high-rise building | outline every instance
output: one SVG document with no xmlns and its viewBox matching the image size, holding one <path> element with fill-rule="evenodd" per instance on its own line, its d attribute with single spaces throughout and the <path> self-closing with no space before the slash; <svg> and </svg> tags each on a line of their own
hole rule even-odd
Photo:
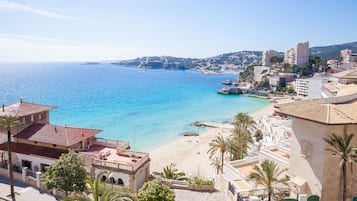
<svg viewBox="0 0 357 201">
<path fill-rule="evenodd" d="M 288 64 L 293 65 L 295 64 L 295 60 L 296 54 L 295 48 L 290 48 L 292 49 L 287 50 L 284 55 L 284 63 Z"/>
<path fill-rule="evenodd" d="M 270 67 L 272 66 L 271 59 L 273 57 L 278 55 L 278 53 L 274 50 L 265 50 L 264 52 L 263 50 L 262 57 L 262 66 Z"/>
<path fill-rule="evenodd" d="M 286 51 L 284 55 L 284 63 L 292 65 L 303 65 L 308 64 L 309 54 L 309 42 L 304 42 L 302 43 L 298 43 L 296 47 L 297 48 L 292 48 Z"/>
</svg>

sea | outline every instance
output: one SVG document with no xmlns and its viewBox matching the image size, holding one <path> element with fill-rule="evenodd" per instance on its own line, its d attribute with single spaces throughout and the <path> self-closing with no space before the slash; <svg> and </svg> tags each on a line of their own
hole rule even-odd
<svg viewBox="0 0 357 201">
<path fill-rule="evenodd" d="M 59 107 L 50 111 L 50 120 L 52 124 L 99 129 L 103 131 L 97 136 L 112 139 L 125 140 L 130 142 L 132 149 L 140 151 L 150 151 L 160 146 L 181 138 L 180 133 L 190 131 L 201 133 L 206 129 L 190 125 L 196 121 L 214 121 L 218 122 L 231 121 L 237 113 L 242 112 L 252 113 L 268 105 L 268 100 L 232 95 L 220 95 L 215 92 L 225 86 L 220 83 L 226 79 L 236 80 L 238 75 L 204 75 L 198 72 L 187 70 L 183 71 L 179 70 L 143 69 L 109 64 L 85 65 L 81 63 L 55 62 L 53 63 L 0 63 L 0 104 L 10 104 L 21 100 L 41 104 L 50 105 Z"/>
</svg>

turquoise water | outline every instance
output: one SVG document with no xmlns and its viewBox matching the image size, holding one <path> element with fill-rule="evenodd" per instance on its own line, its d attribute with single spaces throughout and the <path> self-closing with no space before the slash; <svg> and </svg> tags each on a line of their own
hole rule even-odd
<svg viewBox="0 0 357 201">
<path fill-rule="evenodd" d="M 9 104 L 18 101 L 21 97 L 25 101 L 58 106 L 59 108 L 51 111 L 51 123 L 56 124 L 100 129 L 105 130 L 98 136 L 108 138 L 126 140 L 130 142 L 134 149 L 147 151 L 165 143 L 179 138 L 178 134 L 185 131 L 203 131 L 189 124 L 198 120 L 217 121 L 229 121 L 239 112 L 254 112 L 269 104 L 266 100 L 237 96 L 227 96 L 215 94 L 217 90 L 223 87 L 220 83 L 227 79 L 235 79 L 236 75 L 212 76 L 207 76 L 197 72 L 189 71 L 157 70 L 145 70 L 107 64 L 95 65 L 81 65 L 77 63 L 35 63 L 29 64 L 22 63 L 18 64 L 0 64 L 0 99 L 1 103 Z"/>
</svg>

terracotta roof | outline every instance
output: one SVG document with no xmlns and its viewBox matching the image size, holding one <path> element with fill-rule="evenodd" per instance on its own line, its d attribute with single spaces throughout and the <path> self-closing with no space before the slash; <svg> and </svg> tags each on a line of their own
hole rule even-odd
<svg viewBox="0 0 357 201">
<path fill-rule="evenodd" d="M 0 117 L 3 116 L 7 116 L 20 117 L 41 112 L 46 111 L 57 108 L 58 107 L 53 106 L 49 106 L 31 103 L 21 101 L 10 105 L 4 106 L 4 112 L 2 107 L 1 109 L 0 107 Z"/>
<path fill-rule="evenodd" d="M 27 144 L 21 143 L 14 143 L 13 141 L 11 148 L 12 148 L 12 152 L 21 154 L 32 155 L 36 155 L 50 158 L 57 159 L 61 156 L 62 153 L 66 153 L 68 152 L 67 150 L 63 150 L 52 148 L 46 147 L 42 147 L 34 145 Z M 4 144 L 0 144 L 0 150 L 7 151 L 8 149 L 7 143 L 2 143 Z"/>
<path fill-rule="evenodd" d="M 16 138 L 25 139 L 27 140 L 41 142 L 50 144 L 54 144 L 68 147 L 77 143 L 85 139 L 95 135 L 101 132 L 101 130 L 81 128 L 70 127 L 66 126 L 62 126 L 47 124 L 34 123 L 34 124 L 30 126 L 14 136 Z"/>
<path fill-rule="evenodd" d="M 335 103 L 329 103 L 328 99 L 321 99 L 302 101 L 297 102 L 293 103 L 283 104 L 275 106 L 276 108 L 276 112 L 290 116 L 309 120 L 326 124 L 357 124 L 357 99 L 355 95 L 354 98 L 348 101 L 349 102 L 345 101 L 340 103 L 336 103 L 336 98 L 334 101 Z M 346 100 L 346 97 L 338 97 L 341 98 L 345 98 L 342 100 Z"/>
<path fill-rule="evenodd" d="M 357 68 L 353 68 L 346 70 L 332 75 L 338 78 L 351 79 L 357 79 Z"/>
</svg>

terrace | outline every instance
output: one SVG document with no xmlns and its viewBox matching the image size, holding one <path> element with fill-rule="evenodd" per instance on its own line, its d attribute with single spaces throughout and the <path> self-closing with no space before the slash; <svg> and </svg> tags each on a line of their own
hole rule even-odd
<svg viewBox="0 0 357 201">
<path fill-rule="evenodd" d="M 125 149 L 115 148 L 110 147 L 98 144 L 94 144 L 87 149 L 79 151 L 80 154 L 84 156 L 84 160 L 86 165 L 90 165 L 99 166 L 108 169 L 122 170 L 125 171 L 134 172 L 144 165 L 145 163 L 149 161 L 149 155 L 146 153 L 130 151 Z"/>
</svg>

